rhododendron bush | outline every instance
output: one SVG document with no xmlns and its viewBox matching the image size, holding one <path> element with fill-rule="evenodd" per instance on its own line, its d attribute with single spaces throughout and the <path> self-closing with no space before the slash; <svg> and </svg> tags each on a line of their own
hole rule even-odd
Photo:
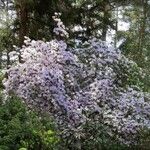
<svg viewBox="0 0 150 150">
<path fill-rule="evenodd" d="M 124 56 L 122 55 L 120 51 L 108 46 L 103 42 L 95 38 L 91 38 L 87 42 L 81 43 L 73 47 L 69 47 L 65 41 L 66 40 L 55 39 L 48 42 L 31 40 L 27 38 L 25 41 L 25 45 L 21 51 L 24 63 L 17 63 L 17 65 L 13 66 L 7 71 L 8 75 L 8 79 L 5 79 L 4 84 L 8 93 L 14 93 L 23 99 L 28 106 L 39 110 L 47 112 L 54 117 L 58 124 L 72 130 L 77 130 L 88 121 L 98 121 L 109 128 L 108 132 L 111 135 L 116 134 L 120 142 L 129 144 L 135 141 L 137 133 L 142 129 L 150 127 L 150 104 L 148 98 L 149 96 L 143 93 L 137 86 L 131 85 L 130 78 L 133 69 L 136 65 L 134 62 L 130 61 Z M 56 34 L 61 36 L 67 34 L 64 26 L 62 22 L 54 17 L 54 18 L 58 25 L 55 29 Z M 135 76 L 139 72 L 134 72 Z"/>
</svg>

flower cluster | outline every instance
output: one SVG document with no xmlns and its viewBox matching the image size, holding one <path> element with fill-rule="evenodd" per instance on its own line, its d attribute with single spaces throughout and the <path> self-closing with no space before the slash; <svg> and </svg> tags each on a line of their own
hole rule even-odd
<svg viewBox="0 0 150 150">
<path fill-rule="evenodd" d="M 148 100 L 148 94 L 146 97 L 143 93 L 125 85 L 125 81 L 127 81 L 128 75 L 132 67 L 133 63 L 123 56 L 120 51 L 108 46 L 103 42 L 94 38 L 82 44 L 76 48 L 68 48 L 66 43 L 61 40 L 53 40 L 49 42 L 37 41 L 32 41 L 26 38 L 25 45 L 22 49 L 22 56 L 24 63 L 13 66 L 8 70 L 8 79 L 5 79 L 4 84 L 8 92 L 13 92 L 23 99 L 28 106 L 39 110 L 49 112 L 49 114 L 53 116 L 59 124 L 63 124 L 68 125 L 68 128 L 77 128 L 83 124 L 88 120 L 94 121 L 95 119 L 110 127 L 111 134 L 116 133 L 121 142 L 129 144 L 133 142 L 136 138 L 137 133 L 143 128 L 150 128 L 150 104 Z M 120 73 L 124 70 L 121 69 L 126 69 L 126 74 Z"/>
<path fill-rule="evenodd" d="M 63 23 L 59 17 L 61 16 L 61 13 L 54 13 L 56 14 L 52 17 L 54 21 L 55 21 L 57 25 L 56 26 L 53 30 L 53 32 L 57 35 L 61 36 L 62 37 L 68 37 L 68 32 L 67 32 L 65 27 Z"/>
</svg>

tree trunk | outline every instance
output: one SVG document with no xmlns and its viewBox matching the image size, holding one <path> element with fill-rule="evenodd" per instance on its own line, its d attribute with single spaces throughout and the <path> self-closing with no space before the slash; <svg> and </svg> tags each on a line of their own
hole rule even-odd
<svg viewBox="0 0 150 150">
<path fill-rule="evenodd" d="M 27 4 L 25 2 L 18 0 L 17 1 L 16 9 L 17 15 L 17 17 L 19 21 L 19 47 L 21 48 L 24 43 L 24 38 L 26 35 L 27 37 L 29 33 L 28 26 L 29 21 L 28 12 Z M 19 62 L 22 62 L 22 59 L 20 54 L 19 57 Z"/>
<path fill-rule="evenodd" d="M 117 48 L 117 37 L 118 25 L 118 13 L 119 11 L 117 6 L 116 11 L 116 27 L 115 34 L 114 43 L 114 47 Z"/>
<path fill-rule="evenodd" d="M 0 69 L 2 69 L 2 51 L 0 49 Z"/>
<path fill-rule="evenodd" d="M 102 34 L 102 38 L 101 36 L 102 41 L 106 41 L 107 32 L 108 28 L 108 24 L 110 16 L 109 10 L 110 8 L 110 6 L 108 2 L 105 2 L 103 8 L 104 8 L 103 15 L 103 23 Z"/>
<path fill-rule="evenodd" d="M 10 65 L 10 60 L 9 51 L 8 49 L 6 55 L 7 55 L 7 59 L 6 64 L 8 70 Z"/>
<path fill-rule="evenodd" d="M 143 8 L 141 9 L 143 9 L 142 12 L 142 20 L 140 26 L 139 37 L 139 41 L 138 45 L 139 55 L 142 56 L 143 56 L 143 48 L 145 37 L 146 24 L 148 9 L 147 10 L 148 0 L 143 0 L 142 3 Z"/>
</svg>

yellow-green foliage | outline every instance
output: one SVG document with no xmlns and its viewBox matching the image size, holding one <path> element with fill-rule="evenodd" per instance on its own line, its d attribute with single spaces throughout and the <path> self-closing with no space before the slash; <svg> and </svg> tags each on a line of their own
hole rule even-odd
<svg viewBox="0 0 150 150">
<path fill-rule="evenodd" d="M 13 96 L 7 100 L 4 104 L 0 105 L 0 150 L 35 150 L 39 149 L 50 150 L 56 149 L 58 141 L 59 141 L 58 137 L 57 137 L 54 125 L 51 120 L 47 117 L 46 116 L 38 117 L 37 114 L 31 111 L 29 112 L 25 106 L 17 97 Z"/>
</svg>

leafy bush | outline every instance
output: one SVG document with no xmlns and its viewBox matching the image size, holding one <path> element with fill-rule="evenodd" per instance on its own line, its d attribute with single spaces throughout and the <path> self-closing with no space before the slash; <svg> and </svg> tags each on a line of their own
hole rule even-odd
<svg viewBox="0 0 150 150">
<path fill-rule="evenodd" d="M 0 69 L 0 92 L 4 87 L 2 82 L 4 78 L 4 75 Z"/>
<path fill-rule="evenodd" d="M 32 150 L 36 150 L 40 149 L 47 150 L 52 149 L 50 150 L 56 149 L 59 139 L 56 134 L 54 125 L 50 119 L 48 117 L 44 116 L 40 117 L 35 113 L 31 111 L 28 111 L 27 109 L 20 99 L 19 99 L 15 96 L 11 96 L 11 98 L 10 98 L 3 103 L 0 107 L 0 149 L 3 150 L 19 150 L 20 148 L 25 149 Z"/>
<path fill-rule="evenodd" d="M 90 122 L 92 121 L 88 122 L 83 126 L 82 127 L 82 132 L 76 132 L 73 134 L 71 134 L 66 137 L 62 139 L 63 143 L 66 148 L 66 150 L 74 149 L 75 150 L 111 150 L 126 150 L 131 148 L 124 144 L 120 144 L 120 143 L 114 133 L 112 136 L 108 131 L 111 130 L 106 126 L 99 122 Z"/>
</svg>

